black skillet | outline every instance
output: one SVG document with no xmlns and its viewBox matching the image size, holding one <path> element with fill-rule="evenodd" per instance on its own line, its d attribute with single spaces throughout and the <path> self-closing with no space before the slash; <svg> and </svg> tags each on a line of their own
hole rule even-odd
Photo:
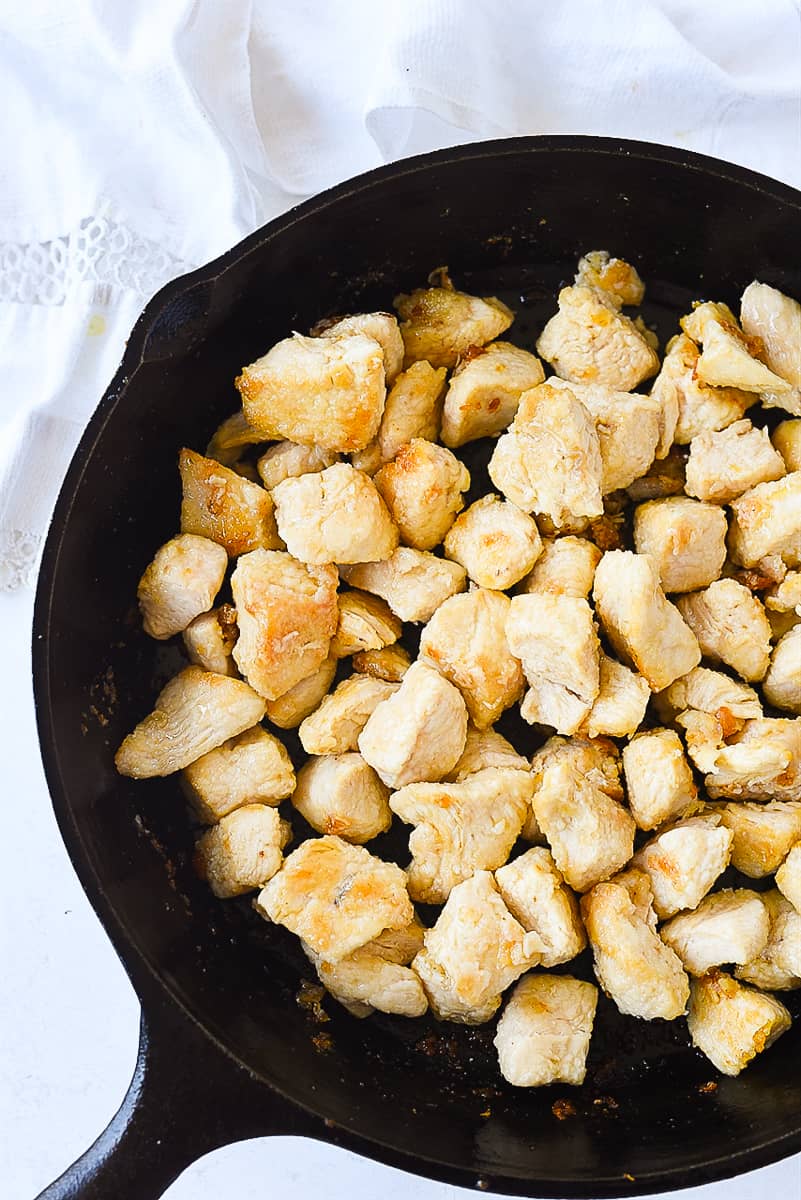
<svg viewBox="0 0 801 1200">
<path fill-rule="evenodd" d="M 202 450 L 213 428 L 236 406 L 233 375 L 276 340 L 328 314 L 388 307 L 396 291 L 421 284 L 433 267 L 447 262 L 459 287 L 508 299 L 519 314 L 510 336 L 529 347 L 581 251 L 601 246 L 635 261 L 649 286 L 647 315 L 666 334 L 698 294 L 733 302 L 754 276 L 801 296 L 801 195 L 787 186 L 713 159 L 642 143 L 578 137 L 542 137 L 483 143 L 408 160 L 345 183 L 276 220 L 210 265 L 166 286 L 147 307 L 130 336 L 124 360 L 80 443 L 57 503 L 40 573 L 34 622 L 33 661 L 40 740 L 56 815 L 74 866 L 142 1000 L 141 1048 L 133 1082 L 117 1116 L 86 1154 L 43 1194 L 49 1198 L 154 1200 L 188 1163 L 216 1146 L 263 1134 L 294 1133 L 325 1140 L 416 1173 L 471 1187 L 527 1196 L 598 1197 L 641 1194 L 703 1183 L 752 1169 L 801 1150 L 801 1023 L 737 1080 L 721 1078 L 688 1043 L 684 1022 L 644 1023 L 621 1017 L 602 999 L 585 1087 L 521 1091 L 505 1086 L 497 1074 L 489 1030 L 380 1017 L 359 1023 L 330 1002 L 324 1023 L 297 995 L 309 970 L 292 939 L 256 918 L 246 902 L 216 903 L 190 871 L 191 833 L 175 780 L 134 783 L 114 774 L 111 751 L 151 705 L 155 689 L 180 664 L 177 650 L 157 648 L 141 634 L 132 605 L 138 576 L 156 547 L 175 531 L 179 497 L 176 454 L 183 443 Z M 519 729 L 512 736 L 530 750 L 530 734 Z M 798 992 L 787 1003 L 801 1016 Z"/>
</svg>

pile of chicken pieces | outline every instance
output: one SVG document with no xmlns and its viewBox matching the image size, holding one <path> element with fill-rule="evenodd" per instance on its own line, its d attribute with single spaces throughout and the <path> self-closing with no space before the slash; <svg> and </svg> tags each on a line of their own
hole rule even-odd
<svg viewBox="0 0 801 1200">
<path fill-rule="evenodd" d="M 645 289 L 634 267 L 599 250 L 584 256 L 532 352 L 500 339 L 514 319 L 504 302 L 460 293 L 441 270 L 433 285 L 396 298 L 397 317 L 383 312 L 344 317 L 281 340 L 236 379 L 243 407 L 217 430 L 205 454 L 181 450 L 181 532 L 160 548 L 140 580 L 138 595 L 145 631 L 159 641 L 181 634 L 191 664 L 171 680 L 116 754 L 118 771 L 138 779 L 178 772 L 195 814 L 208 828 L 197 841 L 196 864 L 218 898 L 258 891 L 256 910 L 297 935 L 328 992 L 357 1017 L 380 1011 L 477 1025 L 493 1018 L 512 985 L 495 1037 L 501 1072 L 514 1086 L 583 1082 L 597 1000 L 596 985 L 558 970 L 590 945 L 598 984 L 623 1013 L 646 1020 L 687 1018 L 691 1039 L 721 1072 L 734 1076 L 790 1026 L 790 1013 L 772 993 L 801 985 L 801 305 L 766 283 L 752 282 L 743 293 L 739 320 L 723 302 L 696 303 L 660 360 L 655 336 L 637 315 Z M 479 438 L 494 439 L 488 473 L 496 490 L 464 508 L 472 479 L 457 451 Z M 512 705 L 548 739 L 528 758 L 493 726 Z M 397 818 L 411 827 L 406 870 L 365 848 Z M 771 889 L 712 888 L 729 865 Z M 296 729 L 308 758 L 297 772 L 276 730 Z M 291 851 L 287 800 L 316 833 Z M 746 415 L 772 407 L 788 413 L 771 435 Z M 405 622 L 422 626 L 414 663 L 400 641 Z M 413 904 L 442 906 L 431 928 L 424 928 Z M 634 550 L 623 548 L 623 522 L 630 519 Z"/>
</svg>

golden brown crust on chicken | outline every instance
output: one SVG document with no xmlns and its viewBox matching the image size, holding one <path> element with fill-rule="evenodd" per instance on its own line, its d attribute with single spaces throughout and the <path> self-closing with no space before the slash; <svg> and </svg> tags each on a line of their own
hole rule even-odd
<svg viewBox="0 0 801 1200">
<path fill-rule="evenodd" d="M 486 347 L 482 352 L 463 358 L 453 372 L 444 402 L 441 437 L 446 447 L 455 448 L 477 439 L 501 433 L 513 421 L 523 392 L 543 382 L 545 376 L 542 365 L 536 356 L 509 343 L 498 341 Z"/>
<path fill-rule="evenodd" d="M 785 420 L 778 425 L 771 436 L 771 441 L 775 448 L 781 455 L 784 461 L 787 472 L 796 472 L 801 470 L 801 418 Z"/>
<path fill-rule="evenodd" d="M 291 794 L 295 786 L 295 775 L 291 760 L 283 744 L 260 726 L 256 726 L 230 739 L 187 766 L 182 775 L 183 789 L 199 819 L 208 825 L 216 822 L 244 804 L 276 805 Z"/>
<path fill-rule="evenodd" d="M 379 650 L 396 642 L 401 635 L 402 623 L 392 612 L 384 600 L 365 592 L 353 590 L 339 594 L 339 616 L 337 629 L 331 644 L 331 652 L 338 658 L 346 657 L 367 650 Z"/>
<path fill-rule="evenodd" d="M 199 615 L 209 610 L 224 579 L 228 561 L 224 549 L 208 538 L 185 533 L 173 538 L 159 549 L 139 581 L 137 595 L 145 632 L 158 640 L 164 640 L 183 630 Z"/>
<path fill-rule="evenodd" d="M 461 564 L 479 587 L 502 590 L 510 588 L 532 569 L 542 550 L 542 544 L 535 520 L 511 503 L 491 494 L 480 498 L 456 519 L 443 540 L 446 557 Z"/>
<path fill-rule="evenodd" d="M 635 267 L 622 259 L 611 257 L 607 250 L 596 250 L 588 252 L 580 258 L 575 279 L 575 284 L 597 289 L 613 301 L 616 307 L 631 306 L 638 306 L 642 303 L 645 293 L 645 286 Z"/>
<path fill-rule="evenodd" d="M 649 555 L 659 571 L 661 586 L 666 593 L 694 591 L 707 586 L 718 578 L 726 558 L 727 521 L 723 508 L 684 497 L 675 496 L 647 502 L 637 507 L 634 514 L 634 544 L 638 554 Z"/>
<path fill-rule="evenodd" d="M 545 967 L 551 967 L 571 960 L 586 947 L 586 937 L 581 920 L 576 896 L 566 885 L 549 850 L 543 847 L 534 847 L 494 872 L 496 884 L 509 910 L 525 929 L 537 934 L 543 945 L 541 964 Z"/>
<path fill-rule="evenodd" d="M 762 603 L 745 586 L 733 579 L 719 579 L 710 584 L 706 589 L 677 598 L 677 606 L 683 618 L 697 638 L 703 655 L 712 661 L 724 663 L 732 668 L 747 682 L 762 680 L 768 667 L 770 652 L 771 628 Z"/>
<path fill-rule="evenodd" d="M 440 543 L 464 505 L 463 494 L 470 488 L 470 475 L 466 468 L 448 449 L 423 439 L 414 439 L 399 449 L 394 459 L 375 473 L 374 482 L 400 532 L 401 540 L 407 545 L 420 550 L 430 550 Z"/>
<path fill-rule="evenodd" d="M 629 391 L 658 371 L 659 359 L 652 347 L 630 319 L 619 312 L 615 302 L 602 292 L 592 287 L 578 285 L 563 288 L 558 297 L 559 311 L 547 323 L 536 345 L 537 353 L 553 366 L 554 370 L 561 378 L 578 383 L 598 383 L 622 391 Z"/>
<path fill-rule="evenodd" d="M 392 816 L 388 803 L 388 790 L 358 752 L 347 752 L 311 758 L 299 769 L 296 788 L 292 796 L 292 805 L 318 833 L 336 835 L 349 842 L 363 844 L 384 832 L 391 826 Z"/>
<path fill-rule="evenodd" d="M 178 457 L 183 491 L 181 510 L 181 528 L 183 533 L 199 535 L 218 542 L 232 558 L 258 548 L 275 549 L 282 545 L 276 528 L 273 501 L 269 493 L 263 488 L 210 458 L 206 458 L 188 449 L 183 449 Z"/>
<path fill-rule="evenodd" d="M 672 729 L 652 729 L 636 735 L 623 749 L 622 758 L 630 809 L 639 828 L 649 830 L 691 811 L 698 806 L 698 792 L 679 737 Z"/>
<path fill-rule="evenodd" d="M 232 657 L 232 650 L 238 636 L 238 629 L 236 621 L 236 611 L 231 604 L 223 604 L 218 607 L 200 614 L 183 630 L 182 637 L 190 662 L 214 673 L 234 676 L 238 673 Z"/>
<path fill-rule="evenodd" d="M 400 684 L 391 683 L 365 675 L 356 674 L 342 681 L 332 693 L 324 698 L 318 708 L 305 718 L 299 728 L 299 735 L 302 746 L 308 754 L 319 755 L 343 754 L 356 749 L 359 735 L 377 706 L 396 692 Z"/>
<path fill-rule="evenodd" d="M 587 1058 L 597 1002 L 597 989 L 590 983 L 569 976 L 532 973 L 527 975 L 516 985 L 499 1021 L 494 1041 L 498 1053 L 500 1072 L 513 1086 L 532 1087 L 561 1083 L 578 1086 L 585 1081 Z"/>
<path fill-rule="evenodd" d="M 281 819 L 276 809 L 262 804 L 252 803 L 238 808 L 228 814 L 198 839 L 195 850 L 195 865 L 198 872 L 208 883 L 214 895 L 221 899 L 231 898 L 262 887 L 279 870 L 283 858 L 282 850 L 291 838 L 291 828 L 288 822 Z"/>
<path fill-rule="evenodd" d="M 701 979 L 692 981 L 688 1018 L 688 1027 L 693 1042 L 724 1075 L 736 1076 L 760 1053 L 771 1045 L 791 1024 L 790 1014 L 784 1006 L 774 998 L 738 983 L 723 972 L 713 971 Z"/>
<path fill-rule="evenodd" d="M 352 663 L 355 672 L 389 682 L 400 682 L 411 665 L 411 658 L 407 651 L 397 643 L 378 650 L 368 650 L 359 652 L 353 656 Z"/>
<path fill-rule="evenodd" d="M 438 557 L 433 554 L 400 546 L 389 559 L 379 563 L 367 563 L 341 567 L 340 573 L 349 584 L 384 598 L 394 613 L 403 621 L 421 622 L 429 620 L 438 607 L 449 597 L 465 590 L 467 582 L 466 572 L 460 565 Z"/>
<path fill-rule="evenodd" d="M 760 878 L 775 873 L 797 840 L 801 839 L 801 802 L 796 801 L 738 802 L 713 806 L 724 825 L 733 832 L 731 863 L 735 868 L 752 878 Z"/>
<path fill-rule="evenodd" d="M 207 446 L 205 456 L 229 467 L 235 467 L 244 449 L 263 440 L 262 435 L 248 423 L 242 410 L 238 410 L 219 425 Z"/>
<path fill-rule="evenodd" d="M 483 346 L 497 337 L 511 325 L 514 315 L 506 305 L 494 297 L 480 298 L 446 287 L 431 287 L 395 297 L 394 306 L 401 319 L 401 331 L 406 351 L 405 364 L 407 368 L 417 360 L 426 359 L 433 367 L 454 367 L 458 359 L 473 347 Z"/>
</svg>

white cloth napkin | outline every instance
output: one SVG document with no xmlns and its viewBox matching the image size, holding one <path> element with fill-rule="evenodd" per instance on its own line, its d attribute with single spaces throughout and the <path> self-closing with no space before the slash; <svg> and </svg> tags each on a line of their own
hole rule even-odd
<svg viewBox="0 0 801 1200">
<path fill-rule="evenodd" d="M 0 375 L 0 588 L 30 583 L 55 494 L 79 434 L 119 362 L 126 335 L 145 301 L 168 279 L 207 260 L 297 201 L 339 180 L 403 155 L 468 140 L 525 133 L 585 133 L 628 136 L 691 148 L 754 167 L 796 185 L 801 184 L 801 8 L 796 0 L 729 0 L 725 6 L 685 0 L 571 0 L 548 5 L 527 0 L 411 0 L 392 5 L 371 0 L 224 0 L 24 0 L 0 0 Z"/>
</svg>

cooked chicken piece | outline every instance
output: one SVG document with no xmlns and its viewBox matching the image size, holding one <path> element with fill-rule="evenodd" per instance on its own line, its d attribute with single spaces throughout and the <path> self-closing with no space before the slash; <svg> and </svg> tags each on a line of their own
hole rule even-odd
<svg viewBox="0 0 801 1200">
<path fill-rule="evenodd" d="M 220 544 L 233 557 L 259 548 L 276 549 L 282 545 L 276 529 L 273 500 L 265 489 L 217 462 L 184 448 L 178 457 L 183 491 L 181 510 L 181 528 L 183 533 L 202 536 Z"/>
<path fill-rule="evenodd" d="M 790 419 L 782 422 L 778 425 L 771 436 L 771 440 L 775 448 L 781 455 L 784 461 L 787 472 L 796 472 L 801 470 L 801 419 Z"/>
<path fill-rule="evenodd" d="M 675 715 L 674 722 L 678 727 L 684 730 L 688 756 L 698 770 L 705 774 L 714 770 L 718 754 L 725 744 L 724 731 L 724 723 L 727 737 L 741 728 L 744 722 L 732 717 L 728 710 L 720 710 L 716 716 L 693 709 L 688 709 Z"/>
<path fill-rule="evenodd" d="M 276 551 L 256 550 L 240 558 L 231 578 L 231 586 L 238 617 L 239 635 L 233 655 L 239 669 L 257 691 L 270 701 L 276 699 L 318 670 L 329 656 L 330 640 L 336 630 L 338 615 L 337 593 L 338 579 L 336 568 L 330 565 L 308 566 L 299 562 L 290 554 Z"/>
<path fill-rule="evenodd" d="M 536 934 L 526 932 L 508 911 L 488 870 L 479 872 L 454 888 L 435 924 L 424 936 L 424 947 L 410 964 L 421 980 L 435 1017 L 468 1025 L 482 1024 L 493 1016 L 501 1002 L 501 993 L 525 971 L 539 962 L 541 946 Z"/>
<path fill-rule="evenodd" d="M 466 589 L 467 578 L 465 570 L 458 564 L 439 558 L 433 554 L 400 546 L 389 559 L 379 563 L 367 563 L 343 567 L 340 574 L 350 585 L 383 597 L 393 611 L 402 621 L 427 622 L 439 606 L 449 597 Z"/>
<path fill-rule="evenodd" d="M 400 682 L 411 664 L 411 659 L 407 651 L 397 643 L 378 650 L 361 651 L 353 656 L 352 663 L 354 672 L 389 682 Z"/>
<path fill-rule="evenodd" d="M 288 478 L 294 478 L 309 473 L 318 473 L 339 461 L 339 454 L 315 445 L 303 445 L 284 440 L 273 445 L 257 460 L 257 469 L 265 487 L 271 490 Z"/>
<path fill-rule="evenodd" d="M 706 792 L 713 799 L 723 798 L 735 800 L 801 800 L 801 719 L 750 719 L 728 744 L 718 751 L 712 770 L 705 779 Z"/>
<path fill-rule="evenodd" d="M 456 519 L 444 539 L 444 549 L 447 557 L 461 564 L 478 587 L 502 590 L 508 589 L 532 569 L 542 550 L 542 544 L 535 521 L 511 503 L 501 500 L 497 495 L 489 494 L 478 500 Z"/>
<path fill-rule="evenodd" d="M 530 973 L 517 984 L 499 1021 L 494 1041 L 497 1050 L 501 1075 L 515 1087 L 536 1087 L 556 1083 L 581 1086 L 586 1076 L 586 1065 L 597 1002 L 597 990 L 592 984 L 572 977 Z"/>
<path fill-rule="evenodd" d="M 558 297 L 559 311 L 547 323 L 536 345 L 537 353 L 553 366 L 554 371 L 562 378 L 577 383 L 598 383 L 622 391 L 629 391 L 659 370 L 659 359 L 652 347 L 630 319 L 619 312 L 615 302 L 604 293 L 590 287 L 579 285 L 563 288 Z"/>
<path fill-rule="evenodd" d="M 744 291 L 741 302 L 741 323 L 746 336 L 761 341 L 763 352 L 763 361 L 772 371 L 790 386 L 790 390 L 778 393 L 769 389 L 762 395 L 762 404 L 767 407 L 780 407 L 801 417 L 801 304 L 771 286 L 754 281 Z"/>
<path fill-rule="evenodd" d="M 198 818 L 206 824 L 213 824 L 245 804 L 277 805 L 295 789 L 295 773 L 287 751 L 279 740 L 257 725 L 220 745 L 187 766 L 182 775 L 183 788 Z"/>
<path fill-rule="evenodd" d="M 609 255 L 608 250 L 589 251 L 579 260 L 575 283 L 601 291 L 618 308 L 625 306 L 638 306 L 642 303 L 645 293 L 645 286 L 636 269 L 626 261 Z"/>
<path fill-rule="evenodd" d="M 653 896 L 653 907 L 659 919 L 664 920 L 682 910 L 694 910 L 729 864 L 733 834 L 721 824 L 719 813 L 705 812 L 664 829 L 642 847 L 632 860 L 632 865 L 649 875 Z"/>
<path fill-rule="evenodd" d="M 778 480 L 786 473 L 785 462 L 771 444 L 767 429 L 753 427 L 749 419 L 738 421 L 719 432 L 705 431 L 692 439 L 686 472 L 686 490 L 688 495 L 723 505 L 759 483 Z"/>
<path fill-rule="evenodd" d="M 777 888 L 795 908 L 801 915 L 801 840 L 790 849 L 790 850 L 782 864 L 776 872 L 775 880 Z"/>
<path fill-rule="evenodd" d="M 115 765 L 120 774 L 138 779 L 168 775 L 184 768 L 231 738 L 251 728 L 261 720 L 265 711 L 264 700 L 243 681 L 204 671 L 191 665 L 172 678 L 158 696 L 154 708 L 123 741 L 115 756 Z"/>
<path fill-rule="evenodd" d="M 567 388 L 555 388 L 545 383 L 523 394 L 513 426 L 497 442 L 488 467 L 491 480 L 500 491 L 523 511 L 546 514 L 558 528 L 573 518 L 597 517 L 603 513 L 601 486 L 602 466 L 599 440 L 594 421 L 585 406 Z"/>
<path fill-rule="evenodd" d="M 674 731 L 666 729 L 652 729 L 637 735 L 623 749 L 622 758 L 630 809 L 638 827 L 645 830 L 653 829 L 667 821 L 683 815 L 698 807 L 698 795 L 692 772 L 684 754 L 680 738 Z"/>
<path fill-rule="evenodd" d="M 355 1017 L 366 1017 L 376 1010 L 411 1017 L 421 1016 L 427 1009 L 428 1003 L 418 976 L 406 965 L 422 947 L 424 929 L 416 918 L 406 930 L 387 932 L 337 963 L 326 962 L 304 945 L 304 949 L 315 966 L 320 980 L 332 996 Z"/>
<path fill-rule="evenodd" d="M 476 351 L 465 354 L 453 372 L 444 402 L 441 437 L 447 447 L 456 448 L 474 440 L 499 434 L 509 426 L 516 414 L 522 393 L 542 383 L 545 377 L 542 365 L 536 356 L 507 342 L 498 341 Z"/>
<path fill-rule="evenodd" d="M 791 712 L 801 716 L 801 626 L 796 626 L 780 639 L 773 650 L 770 666 L 764 680 L 763 690 L 766 701 L 777 708 Z"/>
<path fill-rule="evenodd" d="M 208 538 L 185 533 L 173 538 L 160 548 L 140 579 L 137 594 L 145 632 L 158 640 L 165 640 L 184 629 L 200 614 L 210 609 L 225 576 L 228 560 L 224 549 Z"/>
<path fill-rule="evenodd" d="M 431 287 L 395 297 L 394 306 L 401 319 L 401 331 L 406 350 L 405 363 L 407 368 L 417 360 L 426 359 L 433 367 L 454 367 L 459 359 L 473 347 L 480 347 L 495 339 L 512 324 L 515 314 L 503 303 L 494 297 L 480 298 L 466 294 L 449 287 Z"/>
<path fill-rule="evenodd" d="M 372 478 L 381 467 L 384 461 L 380 449 L 377 436 L 363 449 L 352 453 L 349 457 L 350 465 Z"/>
<path fill-rule="evenodd" d="M 667 721 L 687 709 L 694 709 L 718 717 L 726 737 L 738 732 L 745 720 L 762 717 L 762 707 L 756 691 L 751 687 L 734 680 L 724 673 L 703 667 L 697 667 L 674 682 L 656 697 L 656 706 L 663 719 Z"/>
<path fill-rule="evenodd" d="M 388 790 L 360 754 L 350 752 L 311 758 L 299 769 L 296 788 L 292 796 L 292 804 L 318 833 L 338 835 L 346 841 L 359 844 L 367 842 L 389 829 L 393 819 L 388 804 Z"/>
<path fill-rule="evenodd" d="M 452 597 L 443 603 L 423 629 L 420 640 L 420 661 L 437 668 L 461 693 L 472 721 L 480 729 L 487 729 L 521 696 L 524 685 L 523 672 L 518 658 L 514 657 L 507 641 L 506 624 L 512 603 L 503 593 L 478 588 L 468 593 Z"/>
<path fill-rule="evenodd" d="M 390 386 L 400 371 L 403 363 L 404 346 L 397 320 L 394 315 L 384 312 L 375 312 L 344 317 L 323 329 L 316 335 L 325 338 L 338 338 L 344 335 L 362 334 L 374 339 L 382 346 L 386 386 Z M 313 330 L 311 334 L 315 335 L 317 331 Z"/>
<path fill-rule="evenodd" d="M 665 430 L 658 458 L 665 455 L 673 441 L 681 445 L 688 445 L 696 437 L 706 431 L 718 431 L 741 419 L 756 398 L 752 393 L 733 387 L 708 387 L 698 376 L 699 350 L 688 336 L 681 334 L 669 341 L 660 372 L 653 384 L 651 394 L 662 405 Z"/>
<path fill-rule="evenodd" d="M 415 826 L 409 838 L 409 848 L 412 860 L 407 870 L 409 893 L 415 901 L 436 904 L 444 902 L 454 887 L 478 870 L 494 870 L 506 862 L 527 814 L 534 786 L 531 774 L 514 768 L 486 768 L 468 776 L 460 783 L 417 783 L 401 788 L 390 797 L 390 807 L 404 822 Z"/>
<path fill-rule="evenodd" d="M 658 1019 L 672 1020 L 684 1013 L 689 995 L 689 980 L 677 955 L 658 936 L 649 878 L 643 871 L 631 870 L 615 879 L 597 884 L 581 901 L 581 911 L 593 953 L 595 973 L 602 988 L 622 1013 L 647 1020 Z"/>
<path fill-rule="evenodd" d="M 757 893 L 747 889 L 726 889 L 705 897 L 692 912 L 682 913 L 664 924 L 660 931 L 662 938 L 678 955 L 688 972 L 696 976 L 704 976 L 711 968 L 728 963 L 743 964 L 754 958 L 766 945 L 770 929 L 770 920 L 767 908 Z"/>
<path fill-rule="evenodd" d="M 727 521 L 723 508 L 684 497 L 675 496 L 647 502 L 637 507 L 634 514 L 634 544 L 638 554 L 649 555 L 658 569 L 663 590 L 667 593 L 693 591 L 707 586 L 718 578 L 726 558 Z"/>
<path fill-rule="evenodd" d="M 791 1016 L 785 1007 L 775 998 L 738 983 L 723 972 L 715 971 L 703 978 L 692 982 L 688 1019 L 688 1028 L 694 1045 L 702 1051 L 718 1070 L 729 1076 L 737 1076 L 756 1056 L 775 1042 L 791 1025 Z"/>
<path fill-rule="evenodd" d="M 549 850 L 543 847 L 533 847 L 522 855 L 494 872 L 496 884 L 509 910 L 526 930 L 537 933 L 543 945 L 541 966 L 551 967 L 571 960 L 586 947 L 586 938 L 580 916 L 577 898 L 565 884 Z"/>
<path fill-rule="evenodd" d="M 282 849 L 291 839 L 290 823 L 281 819 L 276 809 L 257 803 L 251 803 L 238 808 L 223 818 L 196 841 L 194 865 L 199 876 L 206 880 L 215 896 L 221 899 L 231 898 L 262 887 L 279 869 L 283 860 Z"/>
<path fill-rule="evenodd" d="M 609 657 L 601 651 L 599 676 L 600 690 L 581 732 L 593 739 L 600 736 L 623 737 L 635 733 L 644 719 L 645 713 L 651 694 L 647 681 L 640 675 Z"/>
<path fill-rule="evenodd" d="M 463 494 L 470 486 L 470 475 L 466 468 L 448 449 L 422 439 L 414 439 L 399 450 L 394 460 L 381 468 L 374 477 L 375 484 L 397 526 L 404 543 L 418 550 L 430 550 L 440 543 L 464 505 Z"/>
<path fill-rule="evenodd" d="M 730 529 L 729 548 L 731 556 L 735 562 L 747 567 L 753 566 L 768 555 L 780 555 L 788 567 L 801 567 L 801 471 L 796 471 L 774 482 L 759 484 L 732 502 L 731 507 L 733 516 Z"/>
<path fill-rule="evenodd" d="M 732 865 L 751 878 L 762 878 L 777 871 L 796 841 L 801 840 L 801 801 L 770 801 L 766 803 L 738 802 L 715 806 L 723 824 L 733 832 Z"/>
<path fill-rule="evenodd" d="M 365 675 L 356 674 L 338 684 L 334 692 L 324 698 L 318 708 L 305 718 L 299 729 L 299 735 L 302 746 L 309 755 L 340 755 L 356 749 L 359 736 L 376 707 L 398 690 L 399 684 L 391 683 Z"/>
<path fill-rule="evenodd" d="M 222 422 L 213 435 L 206 449 L 205 456 L 226 466 L 233 467 L 237 462 L 244 448 L 263 441 L 263 436 L 248 423 L 241 409 Z"/>
<path fill-rule="evenodd" d="M 614 648 L 621 657 L 644 676 L 653 690 L 659 691 L 697 665 L 702 655 L 696 638 L 675 607 L 667 600 L 660 584 L 657 565 L 650 557 L 628 551 L 610 551 L 604 554 L 596 570 L 593 590 L 596 612 Z"/>
<path fill-rule="evenodd" d="M 520 770 L 526 772 L 530 771 L 529 761 L 515 750 L 511 743 L 492 728 L 480 730 L 469 722 L 464 752 L 448 777 L 449 782 L 462 782 L 470 776 L 487 768 L 504 768 Z"/>
<path fill-rule="evenodd" d="M 619 871 L 632 856 L 635 824 L 630 814 L 619 804 L 587 778 L 581 776 L 573 763 L 566 759 L 557 757 L 544 770 L 539 787 L 536 780 L 532 804 L 535 817 L 549 844 L 557 866 L 571 888 L 582 892 Z"/>
<path fill-rule="evenodd" d="M 751 392 L 789 392 L 791 386 L 767 367 L 758 356 L 765 351 L 761 338 L 750 337 L 744 333 L 730 309 L 723 303 L 707 302 L 695 307 L 692 313 L 681 319 L 680 323 L 684 333 L 703 346 L 696 368 L 697 377 L 705 384 L 717 387 L 732 387 Z"/>
<path fill-rule="evenodd" d="M 398 544 L 398 531 L 376 487 L 368 477 L 347 463 L 337 463 L 323 471 L 286 479 L 273 489 L 278 527 L 290 553 L 303 562 L 319 565 L 333 562 L 346 564 L 379 561 L 390 557 Z"/>
<path fill-rule="evenodd" d="M 338 658 L 346 657 L 365 650 L 377 650 L 396 642 L 401 635 L 402 624 L 382 598 L 355 590 L 339 594 L 339 618 L 336 632 L 331 644 L 331 651 Z"/>
<path fill-rule="evenodd" d="M 337 963 L 387 930 L 402 930 L 414 919 L 414 911 L 406 888 L 404 872 L 397 866 L 375 857 L 365 847 L 352 845 L 335 835 L 306 840 L 286 858 L 282 868 L 262 890 L 254 903 L 261 915 L 293 932 L 327 962 Z"/>
<path fill-rule="evenodd" d="M 646 501 L 683 493 L 685 487 L 686 477 L 686 454 L 677 447 L 673 447 L 663 457 L 657 458 L 651 468 L 640 478 L 629 485 L 626 490 L 629 499 L 636 504 Z"/>
<path fill-rule="evenodd" d="M 600 689 L 599 660 L 599 644 L 590 607 L 586 600 L 543 593 L 526 593 L 512 598 L 506 623 L 506 634 L 511 653 L 521 661 L 530 689 L 521 712 L 526 721 L 552 725 L 561 733 L 574 733 L 589 714 Z"/>
<path fill-rule="evenodd" d="M 777 612 L 768 610 L 766 614 L 771 628 L 772 642 L 777 642 L 787 633 L 801 623 L 801 615 L 794 612 Z"/>
<path fill-rule="evenodd" d="M 622 392 L 597 383 L 580 384 L 554 379 L 548 381 L 550 386 L 567 388 L 589 411 L 595 422 L 598 435 L 602 465 L 601 490 L 604 495 L 628 486 L 645 474 L 653 462 L 660 440 L 662 409 L 658 399 L 636 393 Z"/>
<path fill-rule="evenodd" d="M 386 389 L 383 349 L 377 339 L 361 334 L 348 334 L 326 338 L 308 338 L 297 333 L 273 346 L 264 356 L 245 368 L 235 382 L 242 397 L 244 412 L 249 423 L 266 438 L 281 438 L 338 452 L 347 453 L 364 448 L 376 434 L 383 413 Z"/>
<path fill-rule="evenodd" d="M 197 616 L 183 631 L 182 637 L 190 661 L 206 670 L 225 675 L 237 675 L 237 669 L 232 657 L 232 651 L 238 635 L 238 629 L 236 621 L 236 610 L 230 604 L 223 604 Z"/>
<path fill-rule="evenodd" d="M 544 539 L 542 552 L 530 574 L 523 580 L 518 590 L 523 593 L 540 592 L 571 596 L 576 598 L 587 599 L 591 591 L 596 567 L 603 554 L 594 543 L 584 538 L 573 536 Z"/>
<path fill-rule="evenodd" d="M 444 367 L 436 369 L 427 361 L 422 360 L 414 363 L 396 379 L 387 396 L 384 413 L 376 439 L 381 461 L 386 462 L 394 459 L 400 448 L 415 438 L 436 441 L 439 436 L 444 394 L 446 385 L 446 371 Z"/>
<path fill-rule="evenodd" d="M 801 570 L 788 571 L 783 579 L 772 586 L 765 594 L 765 604 L 767 609 L 778 612 L 786 612 L 793 611 L 797 615 L 801 615 Z"/>
<path fill-rule="evenodd" d="M 769 664 L 771 628 L 763 606 L 750 590 L 734 579 L 725 578 L 714 581 L 705 589 L 689 595 L 680 596 L 676 603 L 682 616 L 697 638 L 703 655 L 712 661 L 724 663 L 733 668 L 745 681 L 757 681 L 763 678 Z"/>
<path fill-rule="evenodd" d="M 624 790 L 621 784 L 621 760 L 620 753 L 615 743 L 607 738 L 588 739 L 583 737 L 571 737 L 551 736 L 532 757 L 531 770 L 534 781 L 535 795 L 541 786 L 546 769 L 555 761 L 563 760 L 573 767 L 577 773 L 614 800 L 624 800 Z M 542 844 L 545 840 L 532 808 L 520 833 L 523 839 L 534 844 Z"/>
<path fill-rule="evenodd" d="M 467 711 L 459 690 L 432 667 L 423 662 L 415 662 L 406 673 L 397 691 L 374 709 L 358 738 L 358 749 L 388 787 L 400 788 L 407 784 L 442 779 L 453 769 L 464 749 L 466 739 Z"/>
<path fill-rule="evenodd" d="M 330 653 L 318 669 L 277 698 L 266 702 L 266 715 L 271 723 L 283 729 L 293 729 L 299 726 L 305 718 L 315 711 L 328 693 L 336 673 L 338 659 Z"/>
<path fill-rule="evenodd" d="M 760 894 L 760 898 L 769 916 L 770 924 L 768 940 L 759 953 L 735 970 L 736 977 L 761 989 L 770 990 L 793 990 L 801 988 L 801 915 L 779 890 L 773 889 Z"/>
</svg>

